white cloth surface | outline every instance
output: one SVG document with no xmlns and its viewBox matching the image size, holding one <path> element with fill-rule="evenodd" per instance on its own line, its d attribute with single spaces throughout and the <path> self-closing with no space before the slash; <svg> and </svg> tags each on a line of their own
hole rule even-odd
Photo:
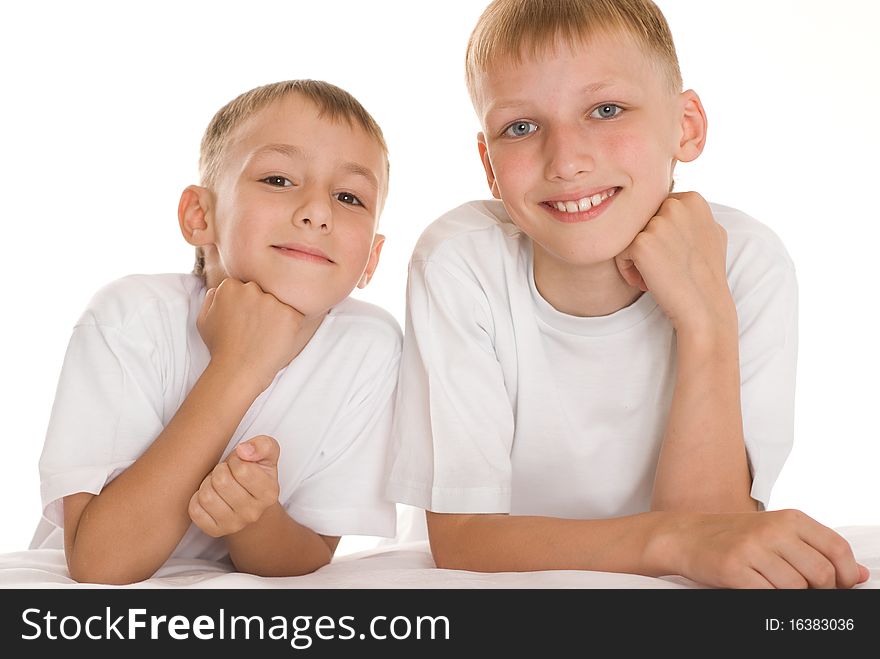
<svg viewBox="0 0 880 659">
<path fill-rule="evenodd" d="M 298 577 L 260 577 L 232 571 L 227 564 L 193 559 L 171 559 L 153 578 L 128 586 L 104 586 L 108 588 L 162 588 L 335 589 L 544 589 L 563 588 L 586 589 L 615 589 L 702 588 L 699 584 L 680 576 L 652 577 L 620 573 L 562 570 L 510 573 L 484 573 L 439 569 L 434 566 L 427 542 L 421 541 L 386 545 L 336 558 L 332 563 L 311 574 Z M 33 549 L 0 555 L 0 588 L 79 588 L 96 586 L 75 583 L 68 575 L 62 550 Z M 855 588 L 880 589 L 880 525 L 843 527 L 835 529 L 849 541 L 858 560 L 872 571 L 869 580 Z"/>
</svg>

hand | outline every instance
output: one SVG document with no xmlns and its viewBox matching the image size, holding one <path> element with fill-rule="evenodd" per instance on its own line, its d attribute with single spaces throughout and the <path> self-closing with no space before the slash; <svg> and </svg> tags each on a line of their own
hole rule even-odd
<svg viewBox="0 0 880 659">
<path fill-rule="evenodd" d="M 621 275 L 630 286 L 651 292 L 677 330 L 692 326 L 701 329 L 708 324 L 735 322 L 736 312 L 727 281 L 726 264 L 727 235 L 725 229 L 716 222 L 706 201 L 696 192 L 671 194 L 661 205 L 656 214 L 623 252 L 616 257 L 616 264 Z"/>
<path fill-rule="evenodd" d="M 197 328 L 211 355 L 212 362 L 228 367 L 232 373 L 254 375 L 265 390 L 280 370 L 289 364 L 299 347 L 296 337 L 303 320 L 302 314 L 261 289 L 255 282 L 244 283 L 228 277 L 215 289 L 208 290 L 197 321 Z"/>
<path fill-rule="evenodd" d="M 266 509 L 277 502 L 280 490 L 277 474 L 277 467 L 280 451 L 280 447 L 275 439 L 266 435 L 258 435 L 238 445 L 225 461 L 217 465 L 203 481 L 191 498 L 188 509 L 190 518 L 202 531 L 215 538 L 235 533 L 258 520 Z"/>
<path fill-rule="evenodd" d="M 857 563 L 848 542 L 840 535 L 797 510 L 728 514 L 698 515 L 692 527 L 688 521 L 683 530 L 685 540 L 682 554 L 682 575 L 713 587 L 730 588 L 849 588 L 866 580 L 870 574 L 867 568 Z"/>
</svg>

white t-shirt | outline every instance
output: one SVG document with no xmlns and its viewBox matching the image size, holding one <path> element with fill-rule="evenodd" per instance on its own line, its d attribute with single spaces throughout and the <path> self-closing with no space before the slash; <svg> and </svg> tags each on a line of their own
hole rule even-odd
<svg viewBox="0 0 880 659">
<path fill-rule="evenodd" d="M 409 265 L 405 335 L 399 382 L 388 496 L 397 502 L 445 513 L 505 513 L 583 519 L 627 515 L 649 510 L 655 471 L 675 384 L 676 342 L 673 327 L 650 293 L 610 316 L 585 318 L 562 314 L 541 297 L 534 283 L 531 241 L 512 224 L 500 200 L 467 203 L 433 222 L 420 237 Z M 735 209 L 713 204 L 714 217 L 728 232 L 727 272 L 739 319 L 742 408 L 746 448 L 753 481 L 751 495 L 766 507 L 771 490 L 792 446 L 797 344 L 797 285 L 793 264 L 780 240 L 770 229 Z"/>
<path fill-rule="evenodd" d="M 206 293 L 201 278 L 187 274 L 132 275 L 111 283 L 96 294 L 75 327 L 65 357 L 40 462 L 41 492 L 45 518 L 60 528 L 63 523 L 62 497 L 79 492 L 100 493 L 103 487 L 136 460 L 169 423 L 211 358 L 195 324 Z M 389 313 L 369 303 L 348 298 L 331 310 L 305 348 L 252 404 L 224 450 L 223 460 L 239 442 L 262 433 L 274 437 L 281 446 L 278 470 L 281 503 L 294 520 L 323 535 L 394 536 L 396 509 L 382 494 L 401 345 L 401 328 Z M 174 552 L 173 557 L 220 560 L 228 554 L 223 540 L 210 537 L 192 524 Z M 58 530 L 42 546 L 58 546 Z"/>
</svg>

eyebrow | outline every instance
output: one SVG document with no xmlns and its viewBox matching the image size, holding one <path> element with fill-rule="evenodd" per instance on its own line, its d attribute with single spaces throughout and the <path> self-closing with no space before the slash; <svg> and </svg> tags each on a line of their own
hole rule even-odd
<svg viewBox="0 0 880 659">
<path fill-rule="evenodd" d="M 518 99 L 510 99 L 510 100 L 495 104 L 490 104 L 486 110 L 485 114 L 488 115 L 493 112 L 503 110 L 519 108 L 524 105 L 528 105 L 530 101 Z M 604 79 L 587 85 L 581 89 L 581 93 L 585 95 L 597 93 L 615 85 L 618 81 L 611 79 Z"/>
<path fill-rule="evenodd" d="M 286 144 L 270 144 L 261 147 L 255 150 L 248 159 L 249 162 L 264 154 L 271 153 L 277 153 L 291 159 L 308 159 L 307 153 L 298 146 Z M 377 177 L 373 171 L 366 167 L 358 163 L 351 161 L 342 161 L 338 163 L 338 167 L 347 172 L 364 178 L 369 185 L 378 191 L 379 187 L 379 182 Z"/>
</svg>

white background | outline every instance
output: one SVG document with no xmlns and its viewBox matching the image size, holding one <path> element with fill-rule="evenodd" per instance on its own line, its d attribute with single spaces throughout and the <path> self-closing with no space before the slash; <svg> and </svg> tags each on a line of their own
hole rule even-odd
<svg viewBox="0 0 880 659">
<path fill-rule="evenodd" d="M 180 190 L 197 180 L 198 140 L 215 110 L 239 93 L 264 83 L 293 78 L 322 78 L 352 91 L 383 126 L 391 152 L 391 189 L 380 228 L 388 237 L 377 276 L 360 297 L 388 308 L 402 324 L 406 263 L 417 236 L 429 222 L 454 205 L 487 195 L 474 141 L 478 128 L 463 82 L 462 60 L 469 31 L 487 2 L 483 0 L 448 0 L 434 3 L 349 0 L 250 2 L 154 2 L 149 3 L 81 2 L 3 3 L 0 15 L 0 279 L 2 283 L 0 338 L 0 553 L 26 548 L 40 513 L 38 460 L 62 360 L 73 324 L 97 287 L 125 274 L 190 271 L 193 251 L 178 234 L 176 210 Z M 740 208 L 770 226 L 785 242 L 797 266 L 801 296 L 796 445 L 775 489 L 770 508 L 798 507 L 830 526 L 878 523 L 878 370 L 875 252 L 880 241 L 877 156 L 880 150 L 877 25 L 880 20 L 879 4 L 866 0 L 735 0 L 659 0 L 676 40 L 686 86 L 699 91 L 711 124 L 704 156 L 678 169 L 677 190 L 695 189 L 711 200 Z"/>
</svg>

